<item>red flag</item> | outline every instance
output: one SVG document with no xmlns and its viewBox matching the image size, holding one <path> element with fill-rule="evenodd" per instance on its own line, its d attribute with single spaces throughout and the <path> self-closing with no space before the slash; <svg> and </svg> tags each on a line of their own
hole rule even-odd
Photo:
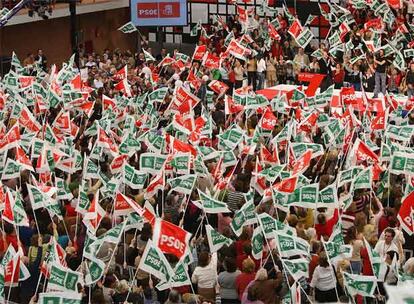
<svg viewBox="0 0 414 304">
<path fill-rule="evenodd" d="M 354 154 L 356 158 L 357 164 L 365 161 L 378 162 L 379 160 L 377 155 L 363 142 L 358 138 L 355 143 L 354 146 Z"/>
<path fill-rule="evenodd" d="M 372 119 L 371 124 L 371 130 L 384 130 L 386 129 L 387 117 L 388 111 L 380 113 L 378 113 L 377 116 Z"/>
<path fill-rule="evenodd" d="M 123 92 L 127 97 L 131 97 L 132 96 L 130 86 L 128 83 L 128 80 L 125 78 L 117 84 L 116 84 L 114 88 L 115 90 Z"/>
<path fill-rule="evenodd" d="M 19 146 L 17 146 L 16 149 L 16 162 L 20 164 L 25 170 L 34 171 L 31 161 L 29 159 L 22 148 Z"/>
<path fill-rule="evenodd" d="M 118 191 L 115 198 L 114 209 L 114 214 L 119 215 L 127 215 L 132 212 L 137 212 L 139 216 L 143 216 L 143 215 L 145 211 L 136 201 L 126 196 L 119 192 Z"/>
<path fill-rule="evenodd" d="M 17 123 L 16 122 L 13 126 L 3 138 L 1 139 L 0 144 L 0 150 L 7 150 L 17 146 L 19 142 L 21 137 L 20 136 L 19 124 Z"/>
<path fill-rule="evenodd" d="M 301 122 L 299 125 L 299 130 L 301 130 L 309 133 L 316 124 L 319 116 L 319 112 L 317 111 L 315 111 L 308 115 L 305 120 L 301 121 Z"/>
<path fill-rule="evenodd" d="M 295 20 L 292 24 L 288 30 L 288 34 L 289 33 L 296 39 L 300 34 L 303 30 L 303 28 L 298 19 L 295 19 Z"/>
<path fill-rule="evenodd" d="M 165 188 L 165 181 L 163 169 L 150 183 L 146 189 L 144 196 L 145 199 L 147 199 L 151 198 L 156 194 L 158 190 L 161 190 Z"/>
<path fill-rule="evenodd" d="M 407 234 L 412 235 L 414 231 L 413 215 L 414 201 L 414 191 L 413 191 L 402 200 L 402 204 L 399 210 L 398 217 L 401 227 L 404 229 Z"/>
<path fill-rule="evenodd" d="M 34 76 L 19 76 L 19 80 L 20 86 L 22 89 L 27 87 L 31 86 L 34 81 Z"/>
<path fill-rule="evenodd" d="M 373 28 L 377 30 L 382 30 L 384 26 L 384 24 L 381 18 L 375 18 L 377 19 L 372 19 L 368 21 L 364 24 L 364 30 L 367 30 Z"/>
<path fill-rule="evenodd" d="M 295 175 L 303 172 L 309 167 L 312 157 L 312 150 L 308 149 L 299 159 L 298 158 L 295 162 L 293 166 L 293 170 L 292 174 Z"/>
<path fill-rule="evenodd" d="M 218 80 L 213 80 L 208 84 L 209 88 L 219 95 L 225 94 L 229 88 L 226 84 Z"/>
<path fill-rule="evenodd" d="M 102 102 L 104 111 L 105 110 L 109 108 L 116 109 L 116 101 L 113 99 L 103 94 L 102 97 Z"/>
<path fill-rule="evenodd" d="M 80 90 L 82 87 L 82 82 L 80 74 L 78 74 L 80 73 L 76 74 L 74 78 L 71 81 L 72 88 L 76 90 Z"/>
<path fill-rule="evenodd" d="M 197 45 L 193 54 L 193 60 L 196 60 L 201 61 L 203 58 L 207 50 L 207 46 L 205 45 L 199 45 L 198 47 Z"/>
<path fill-rule="evenodd" d="M 269 21 L 268 24 L 269 36 L 273 39 L 280 42 L 281 38 L 273 24 Z"/>
<path fill-rule="evenodd" d="M 112 160 L 110 167 L 112 173 L 115 174 L 119 172 L 123 169 L 124 165 L 126 162 L 128 158 L 128 156 L 127 154 L 123 154 L 116 157 Z"/>
<path fill-rule="evenodd" d="M 400 10 L 402 7 L 402 1 L 400 0 L 387 0 L 388 6 L 396 10 Z"/>
<path fill-rule="evenodd" d="M 278 161 L 277 153 L 273 155 L 269 152 L 267 148 L 262 144 L 261 143 L 260 150 L 260 158 L 261 162 L 265 163 L 274 164 L 279 164 L 279 159 Z"/>
<path fill-rule="evenodd" d="M 219 69 L 220 67 L 220 57 L 216 56 L 211 53 L 206 53 L 206 54 L 202 63 L 204 67 L 208 68 L 209 69 Z"/>
<path fill-rule="evenodd" d="M 41 126 L 37 121 L 32 114 L 28 109 L 26 106 L 24 106 L 19 117 L 19 124 L 33 132 L 36 132 L 40 131 L 41 127 Z"/>
<path fill-rule="evenodd" d="M 284 179 L 278 183 L 274 185 L 274 188 L 279 191 L 282 192 L 289 193 L 293 193 L 296 188 L 297 183 L 298 179 L 298 176 L 293 176 L 295 177 L 291 177 Z"/>
<path fill-rule="evenodd" d="M 238 113 L 244 110 L 244 106 L 239 104 L 235 104 L 233 100 L 233 98 L 228 95 L 225 95 L 224 101 L 225 103 L 225 115 L 228 115 Z"/>
<path fill-rule="evenodd" d="M 191 237 L 190 233 L 175 225 L 170 222 L 157 218 L 155 221 L 153 233 L 153 240 L 154 242 L 162 252 L 175 255 L 179 259 L 185 256 L 188 251 L 189 247 L 189 241 Z"/>
<path fill-rule="evenodd" d="M 277 124 L 277 117 L 275 116 L 270 108 L 271 107 L 267 107 L 261 119 L 261 128 L 265 129 L 266 130 L 273 130 L 274 128 Z"/>
<path fill-rule="evenodd" d="M 341 41 L 344 42 L 345 40 L 346 35 L 351 31 L 350 27 L 349 26 L 346 22 L 343 22 L 339 27 L 339 32 Z"/>
<path fill-rule="evenodd" d="M 113 79 L 119 81 L 121 81 L 127 78 L 127 65 L 126 65 L 118 71 L 113 75 Z"/>
</svg>

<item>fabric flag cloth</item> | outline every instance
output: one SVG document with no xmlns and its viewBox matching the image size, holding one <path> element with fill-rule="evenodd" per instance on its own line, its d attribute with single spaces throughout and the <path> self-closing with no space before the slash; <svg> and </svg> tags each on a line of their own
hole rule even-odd
<svg viewBox="0 0 414 304">
<path fill-rule="evenodd" d="M 119 28 L 117 29 L 123 33 L 131 33 L 137 31 L 137 29 L 133 23 L 131 22 L 129 22 L 125 24 Z"/>
<path fill-rule="evenodd" d="M 151 54 L 143 49 L 142 50 L 144 53 L 145 57 L 145 61 L 151 61 L 155 62 L 156 60 Z"/>
<path fill-rule="evenodd" d="M 49 303 L 58 304 L 63 304 L 67 303 L 74 304 L 81 304 L 82 300 L 82 294 L 81 294 L 77 292 L 63 291 L 65 292 L 47 292 L 39 293 L 39 298 L 37 303 L 40 304 L 51 304 Z"/>
<path fill-rule="evenodd" d="M 225 245 L 229 246 L 234 242 L 230 239 L 217 232 L 214 228 L 209 225 L 205 225 L 207 237 L 209 245 L 210 251 L 212 253 L 217 252 L 221 247 Z"/>
<path fill-rule="evenodd" d="M 174 270 L 174 274 L 170 281 L 168 282 L 160 282 L 156 287 L 159 291 L 165 290 L 171 288 L 186 286 L 191 285 L 191 281 L 189 275 L 187 271 L 187 265 L 183 262 L 178 262 L 175 267 Z"/>
<path fill-rule="evenodd" d="M 343 272 L 344 280 L 344 288 L 348 291 L 350 295 L 354 296 L 355 295 L 360 295 L 366 297 L 374 297 L 374 293 L 377 286 L 376 278 L 373 276 L 354 275 Z"/>
<path fill-rule="evenodd" d="M 167 221 L 157 218 L 155 221 L 153 228 L 153 242 L 162 252 L 175 255 L 178 259 L 182 259 L 186 254 L 190 252 L 189 247 L 189 241 L 191 237 L 191 233 L 190 233 L 175 225 Z"/>
<path fill-rule="evenodd" d="M 231 212 L 228 208 L 226 204 L 226 203 L 217 200 L 211 197 L 200 190 L 198 190 L 200 198 L 201 204 L 196 204 L 199 208 L 204 210 L 207 213 L 213 214 Z"/>
<path fill-rule="evenodd" d="M 407 234 L 412 235 L 414 232 L 414 191 L 413 191 L 402 199 L 402 203 L 397 216 L 401 226 Z"/>
<path fill-rule="evenodd" d="M 174 272 L 165 256 L 157 246 L 155 246 L 152 240 L 148 240 L 148 241 L 139 263 L 138 268 L 154 276 L 162 281 L 166 281 L 168 282 L 173 275 Z"/>
<path fill-rule="evenodd" d="M 47 287 L 48 291 L 70 291 L 77 292 L 77 283 L 83 284 L 82 274 L 71 270 L 70 269 L 57 264 L 51 265 L 50 275 Z"/>
</svg>

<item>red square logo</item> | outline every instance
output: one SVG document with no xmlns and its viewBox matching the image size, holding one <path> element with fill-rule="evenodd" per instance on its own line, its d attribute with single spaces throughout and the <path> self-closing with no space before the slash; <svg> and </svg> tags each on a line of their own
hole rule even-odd
<svg viewBox="0 0 414 304">
<path fill-rule="evenodd" d="M 158 3 L 137 3 L 137 17 L 140 18 L 158 18 Z"/>
<path fill-rule="evenodd" d="M 159 2 L 159 18 L 176 18 L 180 17 L 180 3 L 178 2 Z"/>
</svg>

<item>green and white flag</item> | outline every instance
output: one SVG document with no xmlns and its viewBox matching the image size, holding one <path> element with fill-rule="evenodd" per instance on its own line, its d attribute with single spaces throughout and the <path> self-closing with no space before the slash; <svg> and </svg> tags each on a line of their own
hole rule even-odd
<svg viewBox="0 0 414 304">
<path fill-rule="evenodd" d="M 138 268 L 154 276 L 162 281 L 169 281 L 174 274 L 174 273 L 170 265 L 165 256 L 158 247 L 153 244 L 152 240 L 148 240 L 143 254 L 142 254 Z"/>
<path fill-rule="evenodd" d="M 292 259 L 290 260 L 286 259 L 282 259 L 282 261 L 284 268 L 288 270 L 289 274 L 293 277 L 295 281 L 297 281 L 304 277 L 305 278 L 309 278 L 309 260 L 302 258 L 298 258 L 300 259 Z"/>
<path fill-rule="evenodd" d="M 136 229 L 141 230 L 144 224 L 144 219 L 135 212 L 131 213 L 129 213 L 129 214 L 126 221 L 127 223 L 125 227 L 125 231 L 131 230 L 132 229 Z"/>
<path fill-rule="evenodd" d="M 259 178 L 260 177 L 264 177 L 266 180 L 267 181 L 273 184 L 278 177 L 279 177 L 281 172 L 284 170 L 285 166 L 286 165 L 274 165 L 274 166 L 267 168 L 258 173 Z"/>
<path fill-rule="evenodd" d="M 226 203 L 217 200 L 211 197 L 200 190 L 198 189 L 199 196 L 200 198 L 201 204 L 197 203 L 195 203 L 198 207 L 202 209 L 207 213 L 214 214 L 231 212 L 228 208 Z"/>
<path fill-rule="evenodd" d="M 257 219 L 256 214 L 254 202 L 254 191 L 251 190 L 247 193 L 243 194 L 244 197 L 246 202 L 243 205 L 240 210 L 243 212 L 245 220 L 243 226 L 247 225 L 251 225 L 257 223 Z"/>
<path fill-rule="evenodd" d="M 168 179 L 167 182 L 171 186 L 171 190 L 169 191 L 174 191 L 188 195 L 190 195 L 191 194 L 195 184 L 197 177 L 195 174 L 190 174 L 181 176 L 172 179 Z"/>
<path fill-rule="evenodd" d="M 309 256 L 309 252 L 310 246 L 308 242 L 303 239 L 290 235 L 279 232 L 276 232 L 275 235 L 276 243 L 280 256 L 286 258 L 295 255 L 300 255 Z"/>
<path fill-rule="evenodd" d="M 395 57 L 394 61 L 393 62 L 394 67 L 398 69 L 400 71 L 404 71 L 406 67 L 405 59 L 404 57 L 400 51 L 397 51 Z"/>
<path fill-rule="evenodd" d="M 39 295 L 38 304 L 81 304 L 82 300 L 82 294 L 77 292 L 48 292 L 44 293 L 40 293 Z"/>
<path fill-rule="evenodd" d="M 389 161 L 391 157 L 391 149 L 389 145 L 383 142 L 381 144 L 380 156 L 380 160 L 383 161 Z"/>
<path fill-rule="evenodd" d="M 343 271 L 344 285 L 345 288 L 351 296 L 359 295 L 366 297 L 374 297 L 374 293 L 377 286 L 376 278 L 373 276 L 354 275 L 344 272 Z"/>
<path fill-rule="evenodd" d="M 414 153 L 395 152 L 392 156 L 391 158 L 390 167 L 389 171 L 393 174 L 400 175 L 398 174 L 403 174 L 414 175 Z"/>
<path fill-rule="evenodd" d="M 194 170 L 197 176 L 201 177 L 205 177 L 209 176 L 210 173 L 209 173 L 207 168 L 204 163 L 200 155 L 198 154 L 194 161 Z"/>
<path fill-rule="evenodd" d="M 239 211 L 236 211 L 231 223 L 230 222 L 230 226 L 235 235 L 238 237 L 241 235 L 245 221 L 245 216 L 242 210 L 237 210 Z"/>
<path fill-rule="evenodd" d="M 103 277 L 106 266 L 104 262 L 97 258 L 93 256 L 90 255 L 86 258 L 90 260 L 85 262 L 86 268 L 85 281 L 85 285 L 88 286 L 95 284 L 97 282 Z"/>
<path fill-rule="evenodd" d="M 306 208 L 309 208 L 316 209 L 316 205 L 318 201 L 319 183 L 315 183 L 313 184 L 304 186 L 300 188 L 295 190 L 293 193 L 288 196 L 288 205 Z"/>
<path fill-rule="evenodd" d="M 314 37 L 314 35 L 312 32 L 309 28 L 305 28 L 299 35 L 296 39 L 295 38 L 297 44 L 302 48 L 306 48 L 307 46 L 311 41 Z"/>
<path fill-rule="evenodd" d="M 269 104 L 269 102 L 266 97 L 260 94 L 258 94 L 254 96 L 250 95 L 247 95 L 246 101 L 245 110 L 262 108 L 268 106 Z"/>
<path fill-rule="evenodd" d="M 330 242 L 334 242 L 340 245 L 344 245 L 343 230 L 342 224 L 339 220 L 335 226 L 334 225 L 333 231 L 331 235 L 328 240 Z"/>
<path fill-rule="evenodd" d="M 64 180 L 60 178 L 56 177 L 55 177 L 57 192 L 56 199 L 59 200 L 72 200 L 73 196 L 68 186 Z"/>
<path fill-rule="evenodd" d="M 259 226 L 254 229 L 251 241 L 252 249 L 252 254 L 253 258 L 257 260 L 261 260 L 263 253 L 263 245 L 265 240 L 264 239 L 261 227 Z"/>
<path fill-rule="evenodd" d="M 383 260 L 377 252 L 373 250 L 367 240 L 364 237 L 364 243 L 368 253 L 369 259 L 374 276 L 376 277 L 378 282 L 383 282 L 387 269 L 387 267 Z"/>
<path fill-rule="evenodd" d="M 84 178 L 89 179 L 99 179 L 100 168 L 90 159 L 88 159 L 86 164 L 85 175 L 84 173 Z"/>
<path fill-rule="evenodd" d="M 338 208 L 339 206 L 339 202 L 337 192 L 337 188 L 335 183 L 332 184 L 319 191 L 317 206 L 317 208 L 323 207 L 324 208 Z"/>
<path fill-rule="evenodd" d="M 194 37 L 198 35 L 198 31 L 202 29 L 201 20 L 200 20 L 194 25 L 195 26 L 191 28 L 190 35 L 192 37 Z"/>
<path fill-rule="evenodd" d="M 168 87 L 163 87 L 153 91 L 149 94 L 148 95 L 148 102 L 151 103 L 158 102 L 162 102 L 167 94 L 168 92 Z"/>
<path fill-rule="evenodd" d="M 276 220 L 268 214 L 266 213 L 262 213 L 257 215 L 258 221 L 263 232 L 263 233 L 267 239 L 273 238 L 274 236 L 274 231 L 275 233 L 277 229 L 276 224 Z"/>
<path fill-rule="evenodd" d="M 214 228 L 209 225 L 205 225 L 206 232 L 210 250 L 211 253 L 217 252 L 221 247 L 225 245 L 230 246 L 233 242 L 232 240 L 228 238 L 217 232 Z"/>
<path fill-rule="evenodd" d="M 51 265 L 50 278 L 49 276 L 48 287 L 47 285 L 48 290 L 67 291 L 72 291 L 77 292 L 77 284 L 79 283 L 83 284 L 82 275 L 81 273 L 73 271 L 70 269 L 56 263 Z"/>
<path fill-rule="evenodd" d="M 131 22 L 129 22 L 125 24 L 119 28 L 117 29 L 123 33 L 131 33 L 137 31 L 137 29 L 133 23 Z"/>
<path fill-rule="evenodd" d="M 140 162 L 140 171 L 147 172 L 151 174 L 156 175 L 160 172 L 163 167 L 167 157 L 168 156 L 156 153 L 149 152 L 141 154 L 139 164 Z"/>
<path fill-rule="evenodd" d="M 21 165 L 12 159 L 11 158 L 7 158 L 7 161 L 5 166 L 3 170 L 2 179 L 1 177 L 2 180 L 9 179 L 15 179 L 20 177 L 20 171 L 22 167 Z"/>
<path fill-rule="evenodd" d="M 340 243 L 334 242 L 323 242 L 323 245 L 327 254 L 330 263 L 334 263 L 337 261 L 344 259 L 350 259 L 352 256 L 352 252 L 353 248 L 352 245 L 345 245 Z"/>
<path fill-rule="evenodd" d="M 151 54 L 144 49 L 142 49 L 143 52 L 145 57 L 145 61 L 154 61 L 155 63 L 156 59 L 151 55 L 153 54 Z"/>
<path fill-rule="evenodd" d="M 339 172 L 338 181 L 338 188 L 346 184 L 347 183 L 352 182 L 355 177 L 364 169 L 362 166 L 358 166 L 357 168 L 356 166 Z"/>
<path fill-rule="evenodd" d="M 170 282 L 160 282 L 156 287 L 159 291 L 165 290 L 171 288 L 185 286 L 191 285 L 191 281 L 189 275 L 187 271 L 187 267 L 189 267 L 182 261 L 179 261 L 174 269 L 174 275 L 171 279 Z"/>
<path fill-rule="evenodd" d="M 191 153 L 176 153 L 173 157 L 170 163 L 170 164 L 175 170 L 177 174 L 188 174 L 190 173 Z"/>
<path fill-rule="evenodd" d="M 372 181 L 372 167 L 368 167 L 364 169 L 353 179 L 351 186 L 351 192 L 353 193 L 355 190 L 368 188 L 371 189 Z"/>
<path fill-rule="evenodd" d="M 123 170 L 123 180 L 124 184 L 130 187 L 135 190 L 143 189 L 148 176 L 148 174 L 144 172 L 136 170 L 136 169 L 128 164 L 125 164 Z"/>
<path fill-rule="evenodd" d="M 399 126 L 388 124 L 385 134 L 388 137 L 395 140 L 406 142 L 410 141 L 411 138 L 414 133 L 414 126 Z"/>
</svg>

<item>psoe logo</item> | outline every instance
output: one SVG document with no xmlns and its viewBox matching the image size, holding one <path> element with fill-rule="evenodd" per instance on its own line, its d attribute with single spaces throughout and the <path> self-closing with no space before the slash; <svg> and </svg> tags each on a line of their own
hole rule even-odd
<svg viewBox="0 0 414 304">
<path fill-rule="evenodd" d="M 158 18 L 158 3 L 137 3 L 137 17 L 140 18 Z"/>
</svg>

